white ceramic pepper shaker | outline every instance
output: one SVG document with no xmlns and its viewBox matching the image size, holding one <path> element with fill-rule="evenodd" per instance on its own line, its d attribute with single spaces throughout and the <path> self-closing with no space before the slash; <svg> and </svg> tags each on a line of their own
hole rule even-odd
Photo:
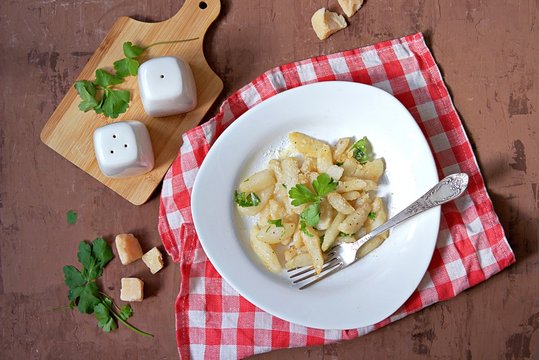
<svg viewBox="0 0 539 360">
<path fill-rule="evenodd" d="M 188 112 L 197 107 L 197 92 L 193 74 L 188 64 L 182 60 L 178 58 L 170 56 L 154 58 L 143 63 L 140 67 L 138 73 L 138 79 L 139 91 L 145 112 L 152 117 L 161 117 Z"/>
</svg>

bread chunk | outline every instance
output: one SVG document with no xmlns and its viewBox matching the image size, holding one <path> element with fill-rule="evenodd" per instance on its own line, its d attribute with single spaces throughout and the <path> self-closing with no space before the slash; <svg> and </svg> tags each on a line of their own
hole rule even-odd
<svg viewBox="0 0 539 360">
<path fill-rule="evenodd" d="M 123 301 L 135 301 L 142 302 L 144 297 L 143 290 L 144 282 L 137 278 L 121 278 L 121 290 L 120 299 Z"/>
<path fill-rule="evenodd" d="M 321 8 L 314 13 L 311 19 L 312 26 L 316 34 L 320 40 L 324 40 L 336 32 L 347 27 L 347 24 L 343 16 L 333 12 L 328 11 L 324 8 Z"/>
<path fill-rule="evenodd" d="M 156 246 L 142 256 L 143 261 L 150 270 L 153 275 L 163 268 L 163 260 L 162 255 Z"/>
<path fill-rule="evenodd" d="M 135 261 L 141 258 L 143 254 L 140 244 L 136 237 L 132 234 L 118 234 L 115 239 L 116 246 L 120 260 L 123 265 L 126 265 Z"/>
<path fill-rule="evenodd" d="M 364 2 L 364 0 L 338 0 L 338 2 L 347 17 L 351 17 L 360 9 Z"/>
</svg>

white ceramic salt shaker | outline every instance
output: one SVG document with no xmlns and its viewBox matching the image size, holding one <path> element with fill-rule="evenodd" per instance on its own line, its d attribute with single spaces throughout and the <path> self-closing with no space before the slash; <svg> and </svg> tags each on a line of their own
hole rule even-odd
<svg viewBox="0 0 539 360">
<path fill-rule="evenodd" d="M 145 62 L 139 67 L 138 74 L 138 79 L 139 91 L 143 106 L 147 114 L 153 117 L 161 117 L 188 112 L 194 109 L 197 104 L 197 97 L 196 86 L 193 74 L 188 64 L 182 60 L 178 58 L 170 56 L 154 58 Z"/>
<path fill-rule="evenodd" d="M 146 127 L 142 122 L 136 121 L 122 121 L 100 127 L 96 129 L 93 135 L 94 148 L 97 161 L 100 169 L 105 176 L 118 178 L 138 175 L 143 174 L 151 170 L 154 166 L 154 158 L 150 136 Z"/>
</svg>

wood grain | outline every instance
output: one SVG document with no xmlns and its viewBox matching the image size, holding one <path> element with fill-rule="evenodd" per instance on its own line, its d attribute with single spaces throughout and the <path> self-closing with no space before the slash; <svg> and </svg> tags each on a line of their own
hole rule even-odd
<svg viewBox="0 0 539 360">
<path fill-rule="evenodd" d="M 223 84 L 207 63 L 203 53 L 203 42 L 206 31 L 219 14 L 221 5 L 219 0 L 207 0 L 202 7 L 199 1 L 188 0 L 178 13 L 167 20 L 155 23 L 146 23 L 123 16 L 116 21 L 94 54 L 89 60 L 77 79 L 94 79 L 95 69 L 104 68 L 110 71 L 114 61 L 123 58 L 122 43 L 130 41 L 143 47 L 154 43 L 186 39 L 198 39 L 193 41 L 160 45 L 148 49 L 140 60 L 167 55 L 180 57 L 190 65 L 196 82 L 198 103 L 197 108 L 189 113 L 161 118 L 152 118 L 145 113 L 138 91 L 132 91 L 132 97 L 129 109 L 115 120 L 96 114 L 92 111 L 84 113 L 77 108 L 81 100 L 72 86 L 40 133 L 42 141 L 65 158 L 134 204 L 139 205 L 145 202 L 159 184 L 177 154 L 181 141 L 181 135 L 199 123 L 222 90 Z M 155 159 L 155 166 L 153 170 L 140 176 L 118 179 L 107 177 L 102 174 L 97 163 L 93 147 L 92 136 L 96 128 L 121 120 L 141 120 L 148 128 L 152 142 Z M 117 88 L 137 90 L 137 77 L 129 77 Z"/>
<path fill-rule="evenodd" d="M 332 360 L 337 359 L 539 359 L 539 123 L 537 117 L 539 106 L 539 3 L 535 0 L 509 1 L 498 0 L 482 1 L 369 0 L 349 22 L 349 27 L 321 43 L 309 27 L 310 15 L 322 6 L 339 11 L 336 0 L 223 0 L 222 11 L 207 33 L 203 51 L 209 64 L 224 81 L 225 89 L 204 119 L 213 116 L 224 98 L 269 68 L 295 60 L 366 45 L 420 31 L 425 34 L 471 140 L 495 208 L 517 257 L 516 265 L 448 301 L 430 307 L 361 338 L 325 346 L 282 350 L 254 357 L 260 359 Z M 115 258 L 105 272 L 102 285 L 113 297 L 119 298 L 119 279 L 123 276 L 141 276 L 152 294 L 142 304 L 135 304 L 134 324 L 157 335 L 154 339 L 141 338 L 123 328 L 106 335 L 97 328 L 95 318 L 64 310 L 52 310 L 68 302 L 60 266 L 76 263 L 77 241 L 103 235 L 111 242 L 115 233 L 133 232 L 139 235 L 144 251 L 161 244 L 156 230 L 159 202 L 157 195 L 142 206 L 134 207 L 46 147 L 39 139 L 41 129 L 118 16 L 127 16 L 143 21 L 161 21 L 177 13 L 184 1 L 170 0 L 19 0 L 0 1 L 0 115 L 0 349 L 1 359 L 177 359 L 173 311 L 179 285 L 179 267 L 169 260 L 164 269 L 152 277 L 141 262 L 122 267 Z M 80 216 L 76 224 L 68 227 L 64 213 L 74 208 Z"/>
</svg>

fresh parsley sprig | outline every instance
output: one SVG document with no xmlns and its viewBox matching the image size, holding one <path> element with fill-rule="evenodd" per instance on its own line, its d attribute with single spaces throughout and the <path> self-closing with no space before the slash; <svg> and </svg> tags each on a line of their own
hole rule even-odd
<svg viewBox="0 0 539 360">
<path fill-rule="evenodd" d="M 307 203 L 316 202 L 321 200 L 321 198 L 332 192 L 336 190 L 337 184 L 329 175 L 325 173 L 321 173 L 312 183 L 313 188 L 314 192 L 309 189 L 308 187 L 303 184 L 298 184 L 290 189 L 288 194 L 292 200 L 291 204 L 294 206 L 298 206 Z"/>
<path fill-rule="evenodd" d="M 311 204 L 305 208 L 300 215 L 300 230 L 306 235 L 310 237 L 314 236 L 306 229 L 306 226 L 314 227 L 320 222 L 320 203 L 323 197 L 336 190 L 337 184 L 328 174 L 322 173 L 312 182 L 313 192 L 306 186 L 302 184 L 298 184 L 290 189 L 289 194 L 292 206 L 298 206 L 304 204 Z"/>
<path fill-rule="evenodd" d="M 124 42 L 123 47 L 125 58 L 118 60 L 113 63 L 115 75 L 103 69 L 97 69 L 95 75 L 95 81 L 82 80 L 76 81 L 74 86 L 81 100 L 79 105 L 79 109 L 84 112 L 93 110 L 98 114 L 102 114 L 111 118 L 116 118 L 128 109 L 131 94 L 129 90 L 119 90 L 114 88 L 114 86 L 123 83 L 125 77 L 132 76 L 137 76 L 140 63 L 138 59 L 146 50 L 154 46 L 159 45 L 185 42 L 190 41 L 197 40 L 198 37 L 184 40 L 157 42 L 145 47 L 141 47 L 130 42 Z"/>
<path fill-rule="evenodd" d="M 103 238 L 96 238 L 91 244 L 84 241 L 80 241 L 77 257 L 82 266 L 81 271 L 74 266 L 68 265 L 63 267 L 64 281 L 69 288 L 68 297 L 71 309 L 77 307 L 80 313 L 94 314 L 98 322 L 98 326 L 106 332 L 109 332 L 117 328 L 116 320 L 119 321 L 127 327 L 137 333 L 146 336 L 154 336 L 151 334 L 143 331 L 129 324 L 126 320 L 133 315 L 133 311 L 130 305 L 124 305 L 121 309 L 117 307 L 109 296 L 101 292 L 96 281 L 102 274 L 104 268 L 113 257 L 113 253 L 111 248 Z"/>
<path fill-rule="evenodd" d="M 288 193 L 290 198 L 292 199 L 291 204 L 294 206 L 298 206 L 306 203 L 317 202 L 318 198 L 317 194 L 313 193 L 308 187 L 303 184 L 298 184 L 291 188 Z"/>
</svg>

